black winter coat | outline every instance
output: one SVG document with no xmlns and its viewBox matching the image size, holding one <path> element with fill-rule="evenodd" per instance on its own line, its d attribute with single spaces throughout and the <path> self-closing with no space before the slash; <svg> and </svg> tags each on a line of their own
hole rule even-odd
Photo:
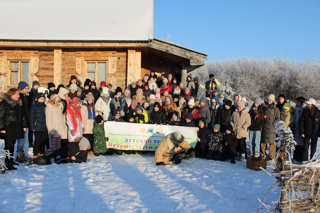
<svg viewBox="0 0 320 213">
<path fill-rule="evenodd" d="M 156 111 L 153 110 L 150 114 L 149 117 L 149 123 L 152 124 L 166 124 L 166 120 L 164 115 L 160 110 L 156 112 Z"/>
<path fill-rule="evenodd" d="M 193 121 L 192 121 L 188 123 L 187 122 L 183 122 L 181 125 L 181 126 L 190 127 L 195 127 L 195 125 Z"/>
<path fill-rule="evenodd" d="M 27 124 L 27 127 L 30 127 L 30 118 L 29 103 L 29 94 L 24 94 L 20 93 L 20 98 L 22 101 L 22 105 L 24 110 L 23 111 L 25 115 Z"/>
<path fill-rule="evenodd" d="M 4 136 L 13 140 L 18 139 L 24 138 L 24 134 L 23 129 L 28 127 L 27 125 L 26 118 L 24 113 L 24 109 L 22 104 L 22 100 L 15 101 L 6 95 L 5 94 L 1 96 L 2 100 L 0 103 L 0 131 L 4 130 L 7 132 Z"/>
<path fill-rule="evenodd" d="M 96 89 L 92 89 L 90 90 L 92 94 L 94 97 L 94 102 L 95 104 L 100 96 L 100 92 Z"/>
<path fill-rule="evenodd" d="M 215 150 L 221 152 L 222 152 L 223 142 L 223 136 L 221 132 L 211 132 L 213 133 L 209 134 L 208 141 L 208 149 L 211 151 Z"/>
<path fill-rule="evenodd" d="M 200 138 L 200 142 L 197 142 L 195 149 L 196 157 L 202 157 L 202 158 L 206 157 L 207 153 L 208 142 L 210 131 L 207 127 L 202 127 L 204 128 L 199 128 L 198 134 L 198 138 Z"/>
<path fill-rule="evenodd" d="M 251 119 L 251 125 L 249 126 L 249 130 L 252 131 L 259 131 L 261 132 L 264 125 L 264 122 L 260 122 L 259 124 L 259 119 L 257 117 L 258 112 L 258 108 L 255 107 L 253 108 L 249 112 Z"/>
<path fill-rule="evenodd" d="M 80 150 L 79 145 L 79 143 L 73 142 L 65 146 L 53 152 L 53 153 L 46 157 L 47 162 L 50 161 L 51 158 L 54 158 L 56 163 L 68 163 L 75 162 L 77 163 L 86 162 L 87 160 L 88 151 Z M 73 161 L 71 159 L 72 156 L 76 157 L 76 159 L 77 160 Z"/>
<path fill-rule="evenodd" d="M 169 125 L 176 126 L 181 126 L 181 121 L 179 120 L 175 121 L 171 120 L 169 123 Z"/>
<path fill-rule="evenodd" d="M 230 123 L 231 118 L 233 111 L 230 107 L 230 109 L 226 109 L 225 106 L 221 106 L 223 107 L 218 111 L 217 119 L 216 120 L 216 124 L 220 124 L 221 128 L 221 132 L 224 132 L 227 125 L 231 124 Z"/>
<path fill-rule="evenodd" d="M 46 106 L 44 103 L 40 103 L 37 101 L 36 101 L 31 108 L 30 113 L 30 131 L 47 131 L 46 122 L 45 110 Z"/>
<path fill-rule="evenodd" d="M 308 116 L 307 111 L 309 109 L 305 108 L 300 118 L 299 125 L 299 131 L 301 135 L 303 134 L 307 137 L 312 137 L 310 138 L 317 137 L 319 127 L 320 113 L 318 109 L 316 108 L 315 107 L 314 117 L 309 114 Z"/>
</svg>

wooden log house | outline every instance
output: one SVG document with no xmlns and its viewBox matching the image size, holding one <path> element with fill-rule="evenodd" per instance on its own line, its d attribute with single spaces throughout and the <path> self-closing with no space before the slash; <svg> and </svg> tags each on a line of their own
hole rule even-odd
<svg viewBox="0 0 320 213">
<path fill-rule="evenodd" d="M 38 80 L 41 86 L 47 87 L 47 83 L 54 82 L 56 86 L 60 84 L 68 84 L 71 75 L 76 75 L 83 83 L 86 78 L 96 81 L 98 86 L 101 81 L 109 82 L 115 87 L 119 86 L 124 88 L 133 81 L 140 79 L 147 73 L 153 70 L 159 73 L 173 73 L 177 68 L 181 70 L 184 80 L 188 72 L 203 65 L 207 55 L 167 42 L 153 38 L 153 0 L 139 0 L 135 1 L 121 0 L 114 1 L 110 0 L 98 0 L 96 5 L 87 5 L 87 1 L 78 0 L 75 14 L 71 14 L 73 19 L 79 19 L 79 11 L 91 6 L 98 11 L 104 5 L 112 14 L 101 12 L 94 13 L 106 22 L 102 22 L 89 15 L 86 23 L 94 25 L 104 23 L 103 27 L 93 27 L 94 33 L 83 30 L 85 23 L 80 22 L 64 23 L 70 20 L 62 17 L 68 12 L 67 4 L 64 8 L 58 7 L 60 2 L 62 5 L 65 1 L 57 0 L 43 8 L 40 3 L 36 8 L 25 8 L 19 12 L 24 13 L 30 9 L 34 9 L 32 16 L 29 12 L 29 18 L 22 18 L 11 16 L 10 20 L 6 18 L 7 12 L 0 14 L 0 92 L 6 92 L 9 88 L 16 87 L 19 81 L 25 81 L 31 85 L 33 80 Z M 37 11 L 47 10 L 48 15 L 52 10 L 60 12 L 53 20 L 51 16 L 41 18 Z M 12 4 L 10 0 L 4 0 L 0 5 L 4 9 Z M 41 0 L 28 0 L 20 3 L 28 2 L 37 5 Z M 28 24 L 33 27 L 27 30 L 22 27 Z M 114 19 L 121 19 L 116 25 Z M 137 7 L 133 12 L 131 7 Z M 45 26 L 41 21 L 46 22 Z M 20 26 L 21 31 L 17 30 Z"/>
</svg>

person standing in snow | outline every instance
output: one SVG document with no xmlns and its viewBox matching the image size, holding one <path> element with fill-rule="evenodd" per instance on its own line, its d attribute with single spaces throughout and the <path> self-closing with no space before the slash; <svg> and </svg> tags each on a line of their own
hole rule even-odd
<svg viewBox="0 0 320 213">
<path fill-rule="evenodd" d="M 274 132 L 275 130 L 275 126 L 280 119 L 280 112 L 278 108 L 276 107 L 275 102 L 275 95 L 271 93 L 268 97 L 268 104 L 265 105 L 264 110 L 266 117 L 265 125 L 262 129 L 261 144 L 261 155 L 264 160 L 266 158 L 266 154 L 267 144 L 269 144 L 269 150 L 270 156 L 269 160 L 274 160 L 276 156 L 276 147 L 275 140 L 276 136 Z"/>
<path fill-rule="evenodd" d="M 206 97 L 209 97 L 211 101 L 211 99 L 215 96 L 216 89 L 216 85 L 217 86 L 214 78 L 214 74 L 210 74 L 209 76 L 209 80 L 205 82 L 206 93 Z"/>
<path fill-rule="evenodd" d="M 199 118 L 198 130 L 198 134 L 197 143 L 195 147 L 195 153 L 196 157 L 201 158 L 206 158 L 207 154 L 207 147 L 210 130 L 205 126 L 205 118 L 201 117 L 202 118 Z"/>
<path fill-rule="evenodd" d="M 71 100 L 68 101 L 67 110 L 66 109 L 67 114 L 66 114 L 68 129 L 68 138 L 69 142 L 74 142 L 76 138 L 81 137 L 83 137 L 84 127 L 84 125 L 82 121 L 81 110 L 81 100 L 77 97 L 76 97 Z"/>
<path fill-rule="evenodd" d="M 245 107 L 245 102 L 242 100 L 238 103 L 237 107 L 238 111 L 233 112 L 230 123 L 231 124 L 236 135 L 238 141 L 238 145 L 237 149 L 238 151 L 241 155 L 241 159 L 243 160 L 247 158 L 246 144 L 245 141 L 248 136 L 248 129 L 251 124 L 251 119 L 249 113 L 244 111 Z"/>
<path fill-rule="evenodd" d="M 200 113 L 199 118 L 204 118 L 205 120 L 205 126 L 208 127 L 209 127 L 209 123 L 211 122 L 211 117 L 210 112 L 209 101 L 204 97 L 203 96 L 200 100 L 200 104 L 199 111 Z"/>
<path fill-rule="evenodd" d="M 232 108 L 231 110 L 232 101 L 230 100 L 226 100 L 223 106 L 219 110 L 216 121 L 216 124 L 220 124 L 220 128 L 222 133 L 225 133 L 226 127 L 226 126 L 230 124 L 230 120 L 232 115 Z"/>
<path fill-rule="evenodd" d="M 106 87 L 104 87 L 100 97 L 97 101 L 95 105 L 96 112 L 103 117 L 104 121 L 107 121 L 111 119 L 111 112 L 110 105 L 111 99 L 109 95 L 109 89 Z"/>
<path fill-rule="evenodd" d="M 215 124 L 213 128 L 213 132 L 209 134 L 208 139 L 208 148 L 207 159 L 216 160 L 220 160 L 223 148 L 223 136 L 221 132 L 220 131 L 220 126 L 219 124 Z"/>
<path fill-rule="evenodd" d="M 94 138 L 94 144 L 93 151 L 95 156 L 104 155 L 107 153 L 106 141 L 109 139 L 106 136 L 105 138 L 104 124 L 102 116 L 98 115 L 95 119 L 94 126 L 92 130 Z"/>
<path fill-rule="evenodd" d="M 296 142 L 297 143 L 295 147 L 294 153 L 294 157 L 293 157 L 295 161 L 302 162 L 303 160 L 304 142 L 304 138 L 301 136 L 299 128 L 299 124 L 300 118 L 304 110 L 305 105 L 305 101 L 306 101 L 304 97 L 297 97 L 295 103 L 296 105 L 294 109 L 294 126 L 292 129 L 294 135 L 294 139 Z"/>
<path fill-rule="evenodd" d="M 14 148 L 16 140 L 19 139 L 24 138 L 24 131 L 26 131 L 27 125 L 23 107 L 22 101 L 19 96 L 19 90 L 15 88 L 10 88 L 7 93 L 1 96 L 2 101 L 0 103 L 0 133 L 2 139 L 4 139 L 5 143 L 4 149 L 9 151 L 10 155 L 14 155 Z M 13 166 L 18 164 L 14 162 L 13 159 L 6 156 L 5 163 L 8 170 L 15 170 L 18 169 Z"/>
<path fill-rule="evenodd" d="M 93 132 L 92 134 L 93 125 L 96 115 L 95 107 L 94 102 L 94 97 L 92 94 L 88 94 L 84 102 L 81 107 L 81 115 L 84 126 L 84 131 L 83 136 L 87 138 L 89 140 L 91 148 L 90 150 L 91 152 L 94 146 L 93 143 Z"/>
<path fill-rule="evenodd" d="M 182 160 L 182 159 L 179 158 L 178 153 L 187 151 L 189 150 L 191 156 L 195 156 L 193 150 L 189 144 L 184 139 L 184 137 L 180 132 L 176 131 L 165 136 L 161 141 L 158 148 L 157 149 L 155 155 L 156 165 L 164 166 L 165 165 L 176 164 L 180 164 Z"/>
<path fill-rule="evenodd" d="M 311 140 L 311 149 L 310 158 L 311 160 L 316 152 L 318 136 L 318 131 L 320 119 L 320 114 L 319 110 L 315 107 L 316 102 L 315 99 L 311 98 L 306 102 L 307 106 L 304 110 L 300 118 L 299 125 L 299 130 L 301 135 L 304 139 L 304 148 L 303 161 L 308 161 L 308 154 L 310 142 Z"/>
</svg>

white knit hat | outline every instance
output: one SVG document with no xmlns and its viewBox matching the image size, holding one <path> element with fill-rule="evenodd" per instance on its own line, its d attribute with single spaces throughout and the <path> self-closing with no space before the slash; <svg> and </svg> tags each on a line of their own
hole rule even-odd
<svg viewBox="0 0 320 213">
<path fill-rule="evenodd" d="M 275 95 L 274 94 L 270 94 L 268 97 L 268 100 L 273 100 L 271 101 L 275 102 Z"/>
<path fill-rule="evenodd" d="M 80 140 L 79 145 L 80 150 L 82 150 L 82 149 L 87 147 L 90 146 L 89 140 L 86 138 L 84 137 Z"/>
<path fill-rule="evenodd" d="M 149 97 L 149 101 L 151 99 L 155 99 L 155 95 L 153 94 L 152 93 Z"/>
<path fill-rule="evenodd" d="M 311 98 L 305 103 L 311 105 L 316 105 L 316 103 L 315 99 Z"/>
<path fill-rule="evenodd" d="M 194 106 L 195 104 L 194 99 L 190 99 L 188 103 L 188 105 L 190 105 Z"/>
<path fill-rule="evenodd" d="M 77 91 L 77 85 L 75 84 L 71 84 L 69 88 L 71 90 Z"/>
<path fill-rule="evenodd" d="M 102 91 L 101 96 L 105 95 L 106 94 L 110 95 L 109 94 L 109 89 L 106 87 L 104 87 Z"/>
</svg>

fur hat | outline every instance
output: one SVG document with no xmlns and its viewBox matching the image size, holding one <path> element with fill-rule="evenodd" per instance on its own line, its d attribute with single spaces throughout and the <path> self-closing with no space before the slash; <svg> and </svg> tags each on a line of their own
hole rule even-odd
<svg viewBox="0 0 320 213">
<path fill-rule="evenodd" d="M 71 90 L 77 91 L 77 84 L 71 84 L 69 88 Z"/>
<path fill-rule="evenodd" d="M 232 105 L 232 101 L 230 100 L 226 100 L 225 103 L 225 105 L 227 105 L 231 107 Z"/>
<path fill-rule="evenodd" d="M 90 144 L 90 143 L 88 139 L 84 137 L 79 141 L 79 146 L 80 150 L 81 150 L 91 145 Z"/>
<path fill-rule="evenodd" d="M 153 94 L 152 93 L 149 97 L 149 101 L 151 99 L 155 99 L 155 95 Z"/>
<path fill-rule="evenodd" d="M 22 90 L 29 86 L 26 82 L 22 81 L 18 83 L 18 86 L 19 90 Z"/>
<path fill-rule="evenodd" d="M 220 125 L 219 124 L 215 124 L 213 127 L 213 128 L 218 130 L 219 132 L 220 130 Z"/>
<path fill-rule="evenodd" d="M 268 97 L 268 100 L 273 100 L 271 101 L 275 102 L 275 95 L 274 94 L 270 94 Z"/>
<path fill-rule="evenodd" d="M 86 100 L 90 100 L 94 101 L 94 97 L 91 93 L 86 96 Z"/>
<path fill-rule="evenodd" d="M 255 97 L 254 104 L 257 104 L 261 105 L 262 101 L 260 97 L 257 97 L 256 99 Z"/>
<path fill-rule="evenodd" d="M 109 90 L 108 87 L 104 87 L 101 93 L 101 97 L 102 96 L 106 94 L 110 95 L 109 94 Z"/>
<path fill-rule="evenodd" d="M 96 123 L 100 124 L 103 120 L 102 116 L 101 115 L 97 115 L 95 119 Z"/>
<path fill-rule="evenodd" d="M 142 89 L 138 89 L 136 92 L 136 95 L 139 93 L 143 94 L 143 90 Z"/>
<path fill-rule="evenodd" d="M 115 91 L 115 95 L 116 94 L 119 92 L 123 93 L 121 92 L 123 92 L 121 88 L 122 87 L 117 87 Z"/>
<path fill-rule="evenodd" d="M 311 98 L 305 103 L 311 105 L 316 105 L 316 103 L 315 99 Z"/>
<path fill-rule="evenodd" d="M 33 87 L 36 85 L 40 86 L 39 81 L 33 81 L 32 86 Z"/>
<path fill-rule="evenodd" d="M 188 105 L 190 105 L 194 106 L 195 105 L 194 100 L 195 99 L 191 99 L 188 101 Z"/>
<path fill-rule="evenodd" d="M 90 79 L 86 79 L 84 83 L 84 88 L 86 86 L 90 86 L 91 82 L 91 80 Z"/>
<path fill-rule="evenodd" d="M 171 141 L 175 144 L 179 144 L 183 142 L 184 140 L 184 136 L 178 131 L 174 131 L 176 132 L 171 133 L 171 138 L 170 136 Z"/>
</svg>

